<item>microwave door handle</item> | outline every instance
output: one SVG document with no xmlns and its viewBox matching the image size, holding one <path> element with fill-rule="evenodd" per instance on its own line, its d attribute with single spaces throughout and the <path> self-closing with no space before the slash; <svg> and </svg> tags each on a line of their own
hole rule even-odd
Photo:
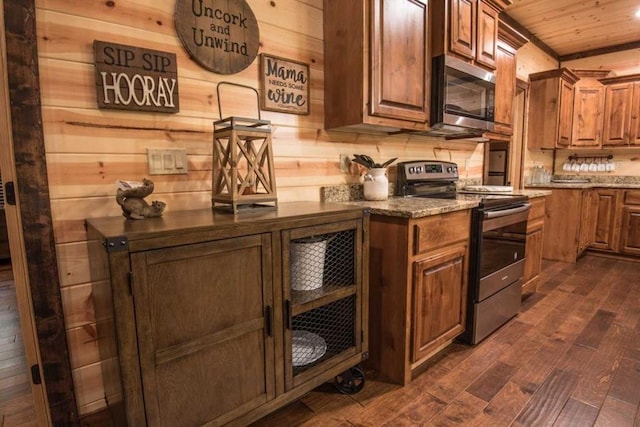
<svg viewBox="0 0 640 427">
<path fill-rule="evenodd" d="M 501 217 L 527 211 L 530 209 L 530 204 L 528 203 L 521 206 L 514 208 L 502 210 L 493 211 L 489 211 L 484 213 L 484 219 L 492 219 Z"/>
</svg>

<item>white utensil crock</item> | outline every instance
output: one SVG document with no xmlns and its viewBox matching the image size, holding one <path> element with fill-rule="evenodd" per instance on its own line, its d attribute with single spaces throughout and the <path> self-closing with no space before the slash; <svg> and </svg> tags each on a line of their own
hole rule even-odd
<svg viewBox="0 0 640 427">
<path fill-rule="evenodd" d="M 371 168 L 365 176 L 365 179 L 363 183 L 364 196 L 365 200 L 374 201 L 382 201 L 388 199 L 389 183 L 386 173 L 386 168 Z"/>
</svg>

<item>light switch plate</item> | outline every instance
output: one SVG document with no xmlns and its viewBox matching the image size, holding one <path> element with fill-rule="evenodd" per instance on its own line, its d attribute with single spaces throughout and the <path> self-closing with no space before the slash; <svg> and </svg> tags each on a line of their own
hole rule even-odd
<svg viewBox="0 0 640 427">
<path fill-rule="evenodd" d="M 188 171 L 187 165 L 186 150 L 181 148 L 174 149 L 172 148 L 147 148 L 149 174 L 152 175 L 175 174 L 186 174 Z"/>
</svg>

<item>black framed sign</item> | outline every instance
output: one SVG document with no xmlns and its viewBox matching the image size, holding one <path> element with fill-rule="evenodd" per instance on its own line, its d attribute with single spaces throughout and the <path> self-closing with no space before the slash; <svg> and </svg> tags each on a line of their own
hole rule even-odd
<svg viewBox="0 0 640 427">
<path fill-rule="evenodd" d="M 172 53 L 96 40 L 93 42 L 95 57 L 97 100 L 99 109 L 110 109 L 174 113 L 179 112 L 179 97 L 176 54 Z"/>
<path fill-rule="evenodd" d="M 261 70 L 260 74 L 261 86 L 261 108 L 265 110 L 305 115 L 310 113 L 310 95 L 309 64 L 266 54 L 261 54 Z"/>
</svg>

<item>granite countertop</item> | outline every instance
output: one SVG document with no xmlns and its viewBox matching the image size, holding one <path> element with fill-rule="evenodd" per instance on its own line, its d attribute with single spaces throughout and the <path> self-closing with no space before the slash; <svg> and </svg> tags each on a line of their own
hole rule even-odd
<svg viewBox="0 0 640 427">
<path fill-rule="evenodd" d="M 605 188 L 634 189 L 640 188 L 640 177 L 632 176 L 600 175 L 554 175 L 551 180 L 559 179 L 565 182 L 552 182 L 541 184 L 526 184 L 527 189 L 541 188 L 558 189 L 574 189 Z M 579 181 L 582 180 L 582 182 L 569 182 L 573 180 Z"/>
<path fill-rule="evenodd" d="M 568 183 L 557 183 L 552 182 L 544 184 L 527 184 L 526 187 L 528 190 L 540 188 L 559 189 L 578 189 L 601 188 L 608 188 L 631 189 L 640 189 L 640 183 L 614 183 L 592 182 Z"/>
<path fill-rule="evenodd" d="M 441 214 L 460 210 L 471 209 L 478 206 L 478 200 L 474 199 L 438 199 L 401 197 L 390 195 L 386 201 L 370 201 L 364 200 L 361 184 L 347 184 L 325 187 L 321 188 L 321 197 L 324 202 L 330 202 L 347 204 L 369 209 L 372 214 L 408 218 L 412 219 Z M 495 193 L 507 195 L 522 195 L 532 198 L 546 196 L 551 194 L 550 190 L 525 190 Z M 389 188 L 391 194 L 394 188 Z M 463 194 L 463 191 L 458 191 Z"/>
<path fill-rule="evenodd" d="M 340 203 L 358 206 L 369 209 L 372 214 L 409 218 L 418 218 L 450 212 L 474 208 L 478 205 L 478 201 L 441 199 L 413 198 L 391 196 L 388 200 L 382 201 L 350 200 L 352 201 L 340 201 Z"/>
<path fill-rule="evenodd" d="M 481 194 L 501 194 L 508 195 L 525 196 L 529 198 L 535 198 L 540 197 L 547 196 L 551 194 L 551 190 L 545 189 L 544 190 L 542 185 L 540 189 L 534 189 L 530 188 L 526 189 L 516 189 L 512 191 L 502 192 L 487 192 Z M 476 192 L 469 192 L 462 190 L 457 191 L 463 194 L 479 194 Z"/>
</svg>

